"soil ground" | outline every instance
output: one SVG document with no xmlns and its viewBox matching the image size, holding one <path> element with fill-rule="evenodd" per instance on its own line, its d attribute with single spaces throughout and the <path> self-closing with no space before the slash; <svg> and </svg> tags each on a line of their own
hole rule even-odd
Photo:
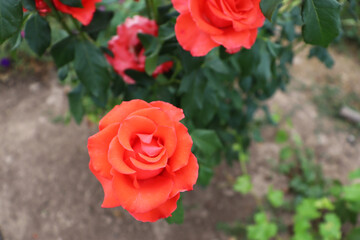
<svg viewBox="0 0 360 240">
<path fill-rule="evenodd" d="M 231 167 L 223 165 L 216 169 L 216 173 L 209 187 L 203 189 L 199 187 L 184 195 L 185 220 L 183 225 L 169 225 L 164 221 L 150 224 L 137 222 L 126 212 L 120 208 L 104 209 L 100 207 L 103 196 L 101 186 L 88 169 L 87 138 L 96 132 L 96 127 L 87 125 L 85 121 L 81 126 L 71 123 L 67 125 L 55 123 L 54 118 L 67 112 L 67 103 L 65 91 L 57 82 L 55 74 L 50 70 L 24 74 L 0 74 L 0 240 L 25 240 L 29 239 L 52 240 L 105 240 L 150 239 L 226 240 L 230 238 L 216 228 L 218 222 L 232 222 L 245 219 L 255 211 L 255 201 L 249 196 L 243 196 L 232 191 L 232 183 L 235 177 L 240 174 L 239 166 Z M 312 101 L 316 96 L 325 97 L 320 89 L 332 83 L 345 97 L 352 92 L 359 97 L 360 93 L 359 84 L 360 69 L 358 59 L 332 51 L 336 64 L 332 70 L 328 70 L 316 59 L 307 60 L 305 52 L 296 57 L 291 71 L 293 79 L 286 93 L 279 92 L 270 102 L 271 109 L 283 116 L 290 116 L 294 125 L 293 131 L 298 132 L 306 145 L 314 149 L 318 160 L 322 165 L 327 176 L 345 180 L 348 172 L 360 166 L 360 153 L 359 128 L 321 112 L 321 105 Z M 269 159 L 276 158 L 280 147 L 273 141 L 276 129 L 267 126 L 263 131 L 264 142 L 252 144 L 250 154 L 251 158 L 250 169 L 252 174 L 255 193 L 260 196 L 266 193 L 268 184 L 273 184 L 277 188 L 282 188 L 284 184 L 283 179 L 275 175 L 269 166 Z"/>
</svg>

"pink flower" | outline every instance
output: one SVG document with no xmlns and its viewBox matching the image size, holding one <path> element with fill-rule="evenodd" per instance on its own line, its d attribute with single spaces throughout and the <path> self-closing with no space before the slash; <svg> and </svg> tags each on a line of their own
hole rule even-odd
<svg viewBox="0 0 360 240">
<path fill-rule="evenodd" d="M 107 55 L 105 56 L 109 62 L 114 68 L 119 75 L 123 78 L 126 83 L 130 84 L 134 84 L 136 81 L 125 74 L 125 70 L 130 69 L 136 70 L 141 72 L 145 72 L 145 62 L 146 58 L 144 54 L 145 50 L 140 41 L 138 37 L 138 33 L 142 33 L 157 36 L 158 32 L 158 27 L 155 21 L 146 18 L 141 16 L 135 16 L 132 18 L 127 18 L 124 24 L 118 26 L 117 31 L 117 35 L 110 40 L 108 44 L 109 49 L 113 52 L 114 57 Z M 152 75 L 155 77 L 159 74 L 169 71 L 173 65 L 173 61 L 168 61 L 158 66 L 154 71 Z"/>
</svg>

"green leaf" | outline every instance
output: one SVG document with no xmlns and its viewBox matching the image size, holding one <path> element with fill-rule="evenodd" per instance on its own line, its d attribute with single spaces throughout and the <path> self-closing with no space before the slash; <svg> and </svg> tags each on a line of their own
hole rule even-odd
<svg viewBox="0 0 360 240">
<path fill-rule="evenodd" d="M 51 49 L 51 54 L 54 60 L 57 67 L 60 68 L 73 60 L 75 56 L 75 47 L 77 39 L 73 36 L 69 36 L 65 38 L 54 44 L 52 48 Z"/>
<path fill-rule="evenodd" d="M 83 0 L 60 0 L 60 2 L 68 6 L 73 7 L 83 8 L 82 1 Z"/>
<path fill-rule="evenodd" d="M 219 138 L 214 130 L 199 129 L 195 129 L 191 134 L 194 144 L 203 154 L 207 156 L 211 156 L 222 147 L 222 145 Z"/>
<path fill-rule="evenodd" d="M 294 152 L 292 148 L 290 146 L 286 146 L 282 148 L 281 149 L 279 155 L 280 160 L 284 160 L 283 161 L 290 159 L 293 156 Z"/>
<path fill-rule="evenodd" d="M 247 194 L 248 193 L 252 190 L 252 186 L 251 179 L 249 175 L 242 175 L 236 179 L 236 181 L 234 185 L 234 191 L 239 192 L 243 194 Z"/>
<path fill-rule="evenodd" d="M 70 111 L 72 115 L 77 123 L 78 124 L 80 124 L 84 115 L 84 108 L 82 103 L 83 91 L 83 86 L 80 84 L 68 94 L 68 96 Z"/>
<path fill-rule="evenodd" d="M 302 16 L 304 23 L 302 33 L 305 42 L 311 44 L 326 47 L 339 35 L 340 31 L 340 13 L 341 5 L 335 0 L 305 0 L 302 7 Z"/>
<path fill-rule="evenodd" d="M 263 0 L 260 2 L 260 6 L 263 13 L 266 18 L 270 21 L 271 21 L 273 12 L 274 12 L 277 7 L 282 1 L 283 0 Z"/>
<path fill-rule="evenodd" d="M 296 214 L 300 217 L 304 218 L 305 219 L 315 219 L 320 217 L 321 215 L 319 211 L 317 209 L 315 205 L 315 202 L 317 202 L 313 199 L 304 199 L 296 208 Z"/>
<path fill-rule="evenodd" d="M 51 43 L 51 30 L 49 25 L 45 18 L 44 18 L 37 14 L 34 14 L 27 22 L 25 28 L 25 38 L 28 44 L 33 51 L 39 56 L 43 55 L 46 50 L 50 45 Z"/>
<path fill-rule="evenodd" d="M 317 209 L 332 210 L 336 209 L 335 208 L 331 201 L 329 200 L 330 199 L 325 197 L 317 200 L 316 199 L 315 205 Z"/>
<path fill-rule="evenodd" d="M 256 224 L 247 226 L 247 236 L 249 240 L 268 240 L 275 236 L 277 233 L 277 225 L 268 221 L 265 213 L 264 212 L 260 212 L 255 215 L 255 223 Z"/>
<path fill-rule="evenodd" d="M 358 178 L 360 178 L 360 168 L 358 169 L 357 169 L 349 173 L 349 176 L 348 176 L 350 180 L 360 179 Z"/>
<path fill-rule="evenodd" d="M 176 210 L 172 213 L 171 217 L 166 218 L 166 221 L 170 224 L 182 224 L 184 220 L 184 210 L 182 202 L 182 197 L 180 196 L 179 200 L 177 202 L 177 206 Z"/>
<path fill-rule="evenodd" d="M 106 102 L 107 92 L 111 76 L 108 70 L 108 64 L 102 52 L 96 47 L 88 41 L 77 41 L 75 49 L 75 60 L 74 64 L 75 70 L 79 79 L 82 83 L 90 92 L 94 96 L 100 101 L 104 104 Z"/>
<path fill-rule="evenodd" d="M 21 0 L 0 0 L 0 44 L 2 44 L 5 40 L 9 38 L 20 30 L 22 24 L 23 14 Z"/>
<path fill-rule="evenodd" d="M 213 175 L 213 171 L 212 168 L 207 166 L 203 164 L 199 164 L 199 174 L 198 178 L 197 183 L 203 186 L 207 186 L 210 182 Z"/>
<path fill-rule="evenodd" d="M 288 139 L 289 138 L 288 133 L 286 130 L 283 130 L 281 129 L 277 131 L 275 139 L 276 143 L 281 144 L 281 143 L 285 143 Z"/>
<path fill-rule="evenodd" d="M 319 228 L 320 236 L 321 234 L 323 240 L 340 240 L 341 238 L 341 223 L 339 218 L 333 213 L 327 213 L 325 216 L 325 222 L 321 223 L 319 227 Z"/>
<path fill-rule="evenodd" d="M 35 0 L 22 0 L 23 7 L 27 10 L 31 11 L 35 11 L 36 9 L 36 7 Z"/>
<path fill-rule="evenodd" d="M 326 48 L 321 47 L 317 46 L 311 48 L 309 53 L 308 58 L 317 57 L 320 61 L 324 63 L 327 68 L 332 68 L 334 64 L 334 60 L 333 59 L 329 53 Z"/>
<path fill-rule="evenodd" d="M 267 197 L 269 201 L 273 207 L 277 208 L 283 205 L 284 201 L 284 195 L 282 191 L 278 190 L 274 190 L 272 186 L 269 189 L 267 196 Z"/>
<path fill-rule="evenodd" d="M 358 182 L 357 184 L 353 184 L 348 186 L 343 186 L 343 198 L 348 201 L 359 202 L 360 202 L 360 185 Z"/>
<path fill-rule="evenodd" d="M 346 238 L 346 240 L 359 240 L 360 238 L 360 227 L 359 227 L 352 229 L 348 234 Z"/>
<path fill-rule="evenodd" d="M 83 26 L 83 30 L 85 30 L 92 38 L 96 39 L 99 33 L 107 28 L 111 21 L 114 15 L 114 12 L 110 11 L 104 11 L 96 10 L 91 21 L 89 25 L 85 26 Z"/>
</svg>

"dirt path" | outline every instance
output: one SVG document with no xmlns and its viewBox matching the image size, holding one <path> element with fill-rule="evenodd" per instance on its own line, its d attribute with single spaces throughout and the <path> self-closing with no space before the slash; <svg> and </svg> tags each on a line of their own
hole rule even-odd
<svg viewBox="0 0 360 240">
<path fill-rule="evenodd" d="M 217 169 L 216 176 L 209 187 L 205 189 L 197 188 L 192 192 L 185 194 L 184 205 L 186 210 L 185 223 L 181 225 L 168 225 L 164 220 L 151 224 L 137 222 L 128 214 L 119 208 L 111 209 L 100 208 L 103 195 L 101 187 L 88 169 L 88 157 L 86 147 L 87 137 L 96 131 L 85 124 L 78 126 L 72 123 L 68 126 L 53 123 L 53 118 L 66 111 L 67 105 L 63 90 L 56 82 L 55 76 L 46 75 L 22 79 L 12 79 L 17 83 L 10 87 L 0 82 L 0 228 L 5 240 L 41 239 L 46 240 L 112 240 L 143 239 L 143 238 L 160 240 L 167 239 L 204 239 L 229 239 L 215 228 L 218 222 L 231 222 L 248 217 L 254 210 L 254 199 L 234 193 L 229 179 L 239 174 L 239 169 L 222 166 Z M 360 166 L 360 145 L 357 139 L 351 144 L 346 140 L 351 132 L 336 129 L 334 121 L 330 117 L 320 116 L 315 105 L 311 100 L 313 84 L 331 76 L 339 76 L 339 81 L 348 83 L 351 90 L 360 75 L 359 63 L 335 53 L 338 60 L 333 70 L 328 71 L 316 59 L 306 62 L 304 54 L 296 58 L 292 72 L 294 80 L 286 94 L 278 93 L 271 102 L 271 108 L 276 111 L 280 109 L 285 114 L 293 111 L 294 130 L 301 134 L 306 144 L 315 148 L 319 161 L 323 163 L 326 175 L 344 179 L 348 171 Z M 277 154 L 280 148 L 273 143 L 274 129 L 264 129 L 265 142 L 254 144 L 251 150 L 251 161 L 250 170 L 254 173 L 253 183 L 258 194 L 263 194 L 267 185 L 272 183 L 281 187 L 281 179 L 273 178 L 268 166 L 268 158 Z"/>
<path fill-rule="evenodd" d="M 253 202 L 251 198 L 238 195 L 233 193 L 224 173 L 218 169 L 217 177 L 207 189 L 198 188 L 194 191 L 185 195 L 184 204 L 186 211 L 186 219 L 183 225 L 168 225 L 164 220 L 153 224 L 136 222 L 128 213 L 119 208 L 111 209 L 104 209 L 100 207 L 103 196 L 102 189 L 100 185 L 88 169 L 87 138 L 97 130 L 84 125 L 78 126 L 72 123 L 68 126 L 53 123 L 53 119 L 67 110 L 66 98 L 62 89 L 56 82 L 55 76 L 42 77 L 48 80 L 43 81 L 38 76 L 24 81 L 15 78 L 11 88 L 0 84 L 0 144 L 0 228 L 5 240 L 21 240 L 32 239 L 55 240 L 112 240 L 145 239 L 171 239 L 178 240 L 187 239 L 191 240 L 206 239 L 228 239 L 216 230 L 216 224 L 221 221 L 235 221 L 240 217 L 250 215 L 253 209 Z"/>
</svg>

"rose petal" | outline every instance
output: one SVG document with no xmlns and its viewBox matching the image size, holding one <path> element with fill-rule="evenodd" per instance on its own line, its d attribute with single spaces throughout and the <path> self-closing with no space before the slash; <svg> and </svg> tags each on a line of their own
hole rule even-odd
<svg viewBox="0 0 360 240">
<path fill-rule="evenodd" d="M 180 13 L 183 13 L 187 11 L 188 11 L 188 5 L 190 0 L 171 0 L 172 3 L 174 8 L 176 8 L 174 9 Z"/>
<path fill-rule="evenodd" d="M 243 47 L 248 49 L 252 48 L 251 47 L 255 42 L 257 34 L 257 29 L 246 30 L 238 32 L 237 32 L 233 29 L 229 29 L 221 35 L 212 36 L 211 38 L 216 42 L 222 45 L 226 48 L 232 49 L 237 48 Z"/>
<path fill-rule="evenodd" d="M 120 143 L 126 150 L 133 151 L 133 149 L 131 145 L 131 141 L 136 137 L 136 134 L 151 134 L 156 130 L 156 126 L 154 122 L 148 118 L 141 116 L 130 116 L 124 120 L 121 124 L 119 128 L 118 134 L 118 138 Z"/>
<path fill-rule="evenodd" d="M 189 191 L 193 190 L 193 185 L 196 183 L 198 176 L 199 165 L 198 165 L 196 157 L 191 153 L 189 158 L 188 165 L 175 172 L 173 172 L 173 176 L 174 184 L 170 197 L 174 196 L 180 192 Z"/>
<path fill-rule="evenodd" d="M 109 161 L 113 168 L 120 173 L 125 174 L 131 174 L 136 173 L 136 171 L 126 164 L 124 160 L 124 156 L 125 150 L 120 144 L 118 140 L 119 139 L 115 137 L 111 142 L 109 147 L 108 156 Z"/>
<path fill-rule="evenodd" d="M 154 132 L 154 136 L 158 137 L 158 139 L 162 141 L 168 157 L 171 157 L 174 153 L 177 147 L 177 138 L 176 133 L 173 127 L 162 126 L 158 126 L 158 127 L 155 133 Z M 179 122 L 175 122 L 176 125 Z"/>
<path fill-rule="evenodd" d="M 172 213 L 176 210 L 177 206 L 177 202 L 180 198 L 180 194 L 177 194 L 172 198 L 168 200 L 157 208 L 152 210 L 145 213 L 130 213 L 133 217 L 139 221 L 146 222 L 154 222 L 160 219 L 170 217 Z"/>
<path fill-rule="evenodd" d="M 188 164 L 189 154 L 191 153 L 191 149 L 193 144 L 193 142 L 190 135 L 189 136 L 188 130 L 184 125 L 179 122 L 175 124 L 176 135 L 177 137 L 177 145 L 176 149 L 174 153 L 170 158 L 168 163 L 172 170 L 172 171 L 176 171 L 185 166 Z"/>
<path fill-rule="evenodd" d="M 207 54 L 211 49 L 220 45 L 212 40 L 208 34 L 200 30 L 197 26 L 192 17 L 190 13 L 184 13 L 179 16 L 176 21 L 175 30 L 176 36 L 179 43 L 184 49 L 190 51 L 193 56 L 203 56 Z"/>
<path fill-rule="evenodd" d="M 101 130 L 113 123 L 118 123 L 123 121 L 128 115 L 137 110 L 151 107 L 152 106 L 148 103 L 142 100 L 137 99 L 135 100 L 127 101 L 123 101 L 121 104 L 116 106 L 100 120 L 99 125 L 99 130 Z"/>
<path fill-rule="evenodd" d="M 95 171 L 93 167 L 91 162 L 90 161 L 89 167 L 91 171 L 95 176 L 101 184 L 103 188 L 104 194 L 104 198 L 103 202 L 101 206 L 104 208 L 111 208 L 120 206 L 120 202 L 119 201 L 116 197 L 112 188 L 112 180 L 110 180 L 99 175 L 97 171 Z"/>
<path fill-rule="evenodd" d="M 211 35 L 218 35 L 223 33 L 223 30 L 212 25 L 203 13 L 204 12 L 204 8 L 206 5 L 208 0 L 197 0 L 195 1 L 190 1 L 190 10 L 193 21 L 194 21 L 199 29 L 204 32 Z"/>
<path fill-rule="evenodd" d="M 88 150 L 89 154 L 94 170 L 98 171 L 102 176 L 107 178 L 111 178 L 110 171 L 112 167 L 108 160 L 108 151 L 110 143 L 117 134 L 120 124 L 116 123 L 110 125 L 101 131 L 92 136 L 88 140 Z"/>
<path fill-rule="evenodd" d="M 135 213 L 145 213 L 154 209 L 158 207 L 167 201 L 170 193 L 173 186 L 173 181 L 169 177 L 160 176 L 142 181 L 140 180 L 138 181 L 139 187 L 137 188 L 134 187 L 133 182 L 131 178 L 121 174 L 115 174 L 113 180 L 113 189 L 116 193 L 118 199 L 121 204 L 121 206 L 130 212 Z"/>
<path fill-rule="evenodd" d="M 131 163 L 137 168 L 144 170 L 156 170 L 164 168 L 167 164 L 167 159 L 168 159 L 166 154 L 164 154 L 159 160 L 158 162 L 152 163 L 145 163 L 134 158 L 130 158 Z"/>
<path fill-rule="evenodd" d="M 179 121 L 183 119 L 185 117 L 182 109 L 178 108 L 171 104 L 166 102 L 160 101 L 154 101 L 149 104 L 153 106 L 159 108 L 163 111 L 169 116 L 172 121 Z"/>
<path fill-rule="evenodd" d="M 59 0 L 53 0 L 53 2 L 56 8 L 62 12 L 65 13 L 72 15 L 73 17 L 79 21 L 84 25 L 88 25 L 91 21 L 94 13 L 96 9 L 95 3 L 101 2 L 101 0 L 82 0 L 82 4 L 83 6 L 82 8 L 74 7 L 70 7 L 64 4 Z"/>
<path fill-rule="evenodd" d="M 173 126 L 173 122 L 167 114 L 160 109 L 158 108 L 153 107 L 151 108 L 141 109 L 130 114 L 129 117 L 136 116 L 141 116 L 150 119 L 158 126 L 166 126 L 171 127 Z"/>
</svg>

